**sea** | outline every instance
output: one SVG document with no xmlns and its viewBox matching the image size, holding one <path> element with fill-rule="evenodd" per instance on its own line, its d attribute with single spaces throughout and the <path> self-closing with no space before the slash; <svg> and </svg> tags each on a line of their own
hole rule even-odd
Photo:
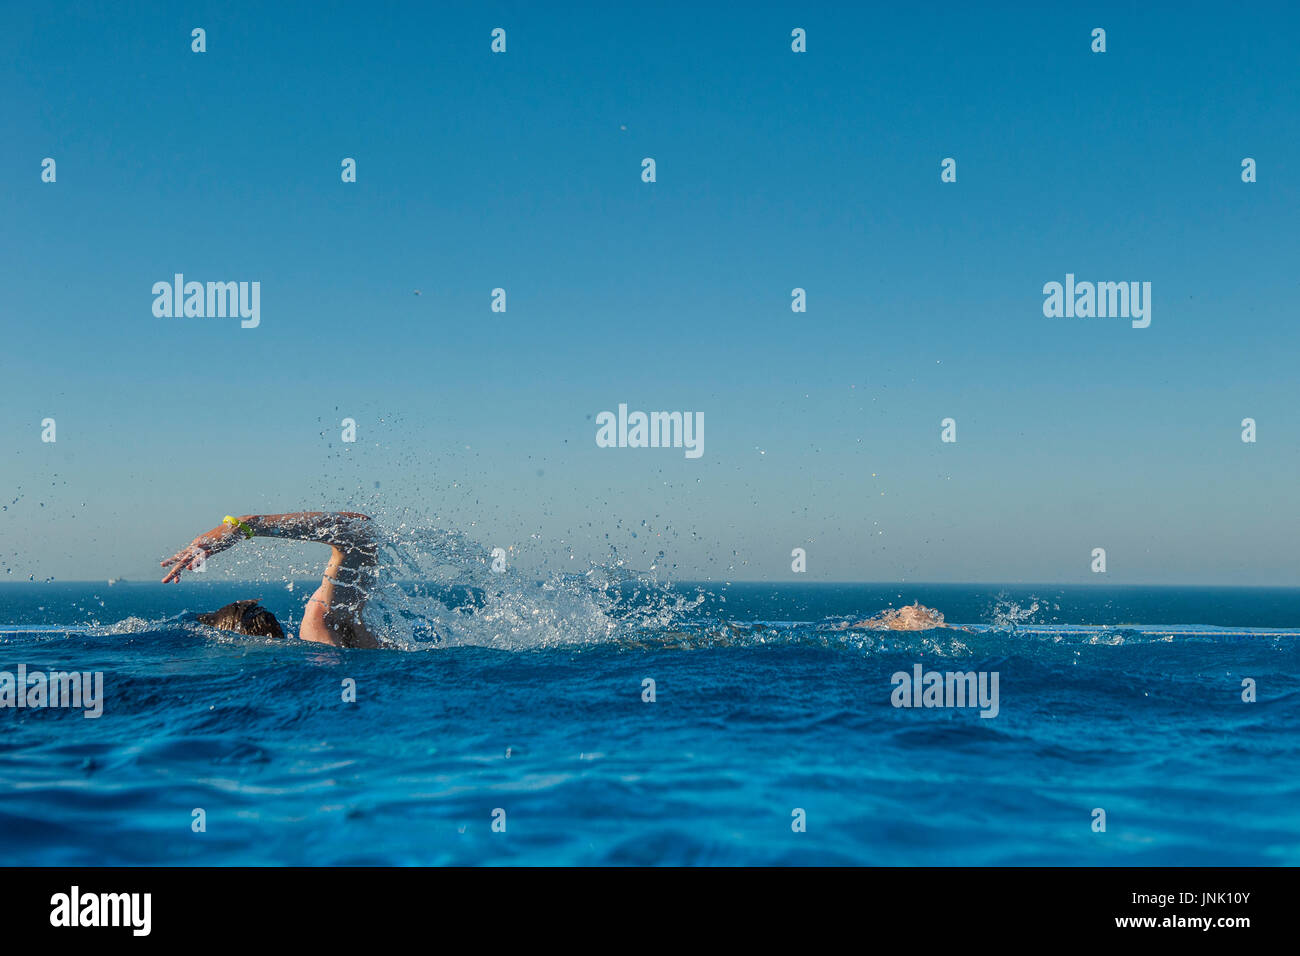
<svg viewBox="0 0 1300 956">
<path fill-rule="evenodd" d="M 291 632 L 316 581 L 232 581 L 191 575 L 178 584 L 35 581 L 0 585 L 0 842 L 8 865 L 768 865 L 975 866 L 1297 865 L 1300 857 L 1300 589 L 1015 585 L 666 582 L 600 568 L 583 575 L 394 581 L 365 612 L 392 646 L 369 651 L 223 633 L 194 618 L 238 598 L 259 598 Z M 86 694 L 77 706 L 18 706 L 20 666 L 30 695 L 34 674 L 84 673 Z M 855 626 L 881 611 L 917 602 L 942 612 L 949 628 L 884 632 Z"/>
</svg>

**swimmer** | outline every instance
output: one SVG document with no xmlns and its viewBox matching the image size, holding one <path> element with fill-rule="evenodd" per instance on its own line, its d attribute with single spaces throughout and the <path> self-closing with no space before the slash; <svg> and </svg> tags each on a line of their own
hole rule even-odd
<svg viewBox="0 0 1300 956">
<path fill-rule="evenodd" d="M 945 623 L 944 614 L 933 608 L 926 607 L 918 602 L 896 609 L 888 609 L 871 618 L 852 623 L 842 623 L 835 628 L 839 630 L 883 630 L 912 631 L 945 628 L 960 630 L 966 629 Z"/>
<path fill-rule="evenodd" d="M 299 634 L 302 640 L 352 648 L 376 648 L 382 644 L 362 621 L 362 612 L 375 579 L 378 550 L 367 524 L 371 519 L 363 514 L 347 512 L 301 512 L 288 514 L 227 516 L 222 524 L 199 536 L 172 557 L 161 562 L 161 567 L 170 567 L 162 583 L 178 582 L 183 571 L 199 568 L 207 558 L 255 536 L 293 539 L 330 545 L 332 552 L 320 586 L 306 604 Z M 199 620 L 212 626 L 242 634 L 282 638 L 285 634 L 273 615 L 255 601 L 248 600 L 232 603 L 213 613 L 199 616 Z"/>
</svg>

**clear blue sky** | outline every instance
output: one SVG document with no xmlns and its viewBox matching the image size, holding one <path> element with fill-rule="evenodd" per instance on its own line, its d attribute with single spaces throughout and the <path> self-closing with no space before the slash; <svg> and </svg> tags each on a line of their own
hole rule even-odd
<svg viewBox="0 0 1300 956">
<path fill-rule="evenodd" d="M 641 568 L 662 548 L 677 577 L 791 580 L 790 549 L 808 549 L 808 580 L 1088 581 L 1091 548 L 1108 549 L 1107 583 L 1295 583 L 1300 395 L 1296 386 L 1300 116 L 1297 9 L 1286 5 L 1017 4 L 866 8 L 860 5 L 262 5 L 227 3 L 6 5 L 0 27 L 1 404 L 0 579 L 155 578 L 157 560 L 231 513 L 353 506 L 467 532 L 488 546 L 519 547 L 521 563 L 568 568 L 616 547 Z M 596 448 L 594 417 L 618 406 L 705 412 L 705 453 Z M 261 281 L 261 327 L 245 331 L 235 319 L 155 318 L 151 286 L 179 271 L 191 279 Z M 1044 318 L 1042 285 L 1065 277 L 1152 282 L 1153 322 Z M 957 159 L 958 182 L 940 183 L 940 159 Z M 957 419 L 958 443 L 941 444 L 939 422 Z M 341 418 L 358 421 L 357 443 L 339 442 Z M 341 158 L 357 159 L 358 182 L 340 182 Z M 507 53 L 489 52 L 492 28 L 507 29 Z M 207 53 L 190 52 L 191 28 L 207 29 Z M 790 52 L 792 28 L 807 29 L 808 53 Z M 793 287 L 807 289 L 808 313 L 790 312 Z M 1245 416 L 1258 420 L 1258 443 L 1239 440 Z M 507 289 L 508 312 L 490 312 L 490 291 Z M 1092 28 L 1107 29 L 1107 53 L 1090 52 Z M 1258 160 L 1258 183 L 1240 181 L 1245 156 Z M 44 417 L 57 419 L 57 444 L 39 440 Z M 39 180 L 45 156 L 57 159 L 57 183 Z M 657 160 L 657 183 L 640 181 L 645 156 Z"/>
</svg>

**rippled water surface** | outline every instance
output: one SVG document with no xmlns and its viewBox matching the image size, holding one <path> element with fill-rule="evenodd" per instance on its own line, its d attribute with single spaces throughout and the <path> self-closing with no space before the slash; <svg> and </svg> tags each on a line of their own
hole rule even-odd
<svg viewBox="0 0 1300 956">
<path fill-rule="evenodd" d="M 0 587 L 0 671 L 103 671 L 103 715 L 95 720 L 69 709 L 0 708 L 0 844 L 12 864 L 546 864 L 836 864 L 1294 864 L 1300 862 L 1300 690 L 1300 591 L 1254 590 L 742 585 L 665 588 L 579 579 L 568 583 L 518 581 L 500 594 L 469 587 L 405 584 L 374 608 L 381 625 L 407 636 L 398 649 L 366 651 L 221 635 L 191 617 L 239 597 L 259 597 L 291 628 L 309 588 L 193 581 L 178 586 L 35 583 Z M 893 674 L 924 670 L 998 673 L 998 716 L 981 719 L 978 709 L 892 707 Z M 939 609 L 960 629 L 872 633 L 843 626 L 913 599 Z M 1255 681 L 1257 701 L 1242 701 L 1245 679 Z M 1106 811 L 1106 832 L 1092 830 L 1097 808 Z M 806 815 L 806 833 L 791 828 L 799 809 Z M 342 700 L 348 681 L 355 681 L 356 703 Z M 201 807 L 207 830 L 191 825 Z"/>
</svg>

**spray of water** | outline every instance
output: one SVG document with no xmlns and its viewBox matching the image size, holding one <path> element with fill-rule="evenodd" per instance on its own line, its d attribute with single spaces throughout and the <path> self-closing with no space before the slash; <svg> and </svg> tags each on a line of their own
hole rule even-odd
<svg viewBox="0 0 1300 956">
<path fill-rule="evenodd" d="M 509 566 L 494 569 L 491 552 L 461 532 L 401 524 L 390 529 L 376 528 L 380 559 L 378 580 L 363 611 L 366 625 L 388 645 L 409 651 L 449 646 L 483 646 L 516 650 L 568 644 L 587 644 L 629 639 L 648 630 L 664 629 L 699 606 L 704 595 L 688 595 L 655 581 L 649 573 L 632 571 L 616 559 L 607 563 L 592 563 L 584 573 L 528 573 Z"/>
<path fill-rule="evenodd" d="M 990 624 L 997 629 L 1014 631 L 1019 627 L 1032 623 L 1035 615 L 1042 609 L 1038 599 L 1032 597 L 1028 599 L 1030 603 L 1025 606 L 1019 605 L 1005 595 L 999 595 L 989 613 Z"/>
</svg>

